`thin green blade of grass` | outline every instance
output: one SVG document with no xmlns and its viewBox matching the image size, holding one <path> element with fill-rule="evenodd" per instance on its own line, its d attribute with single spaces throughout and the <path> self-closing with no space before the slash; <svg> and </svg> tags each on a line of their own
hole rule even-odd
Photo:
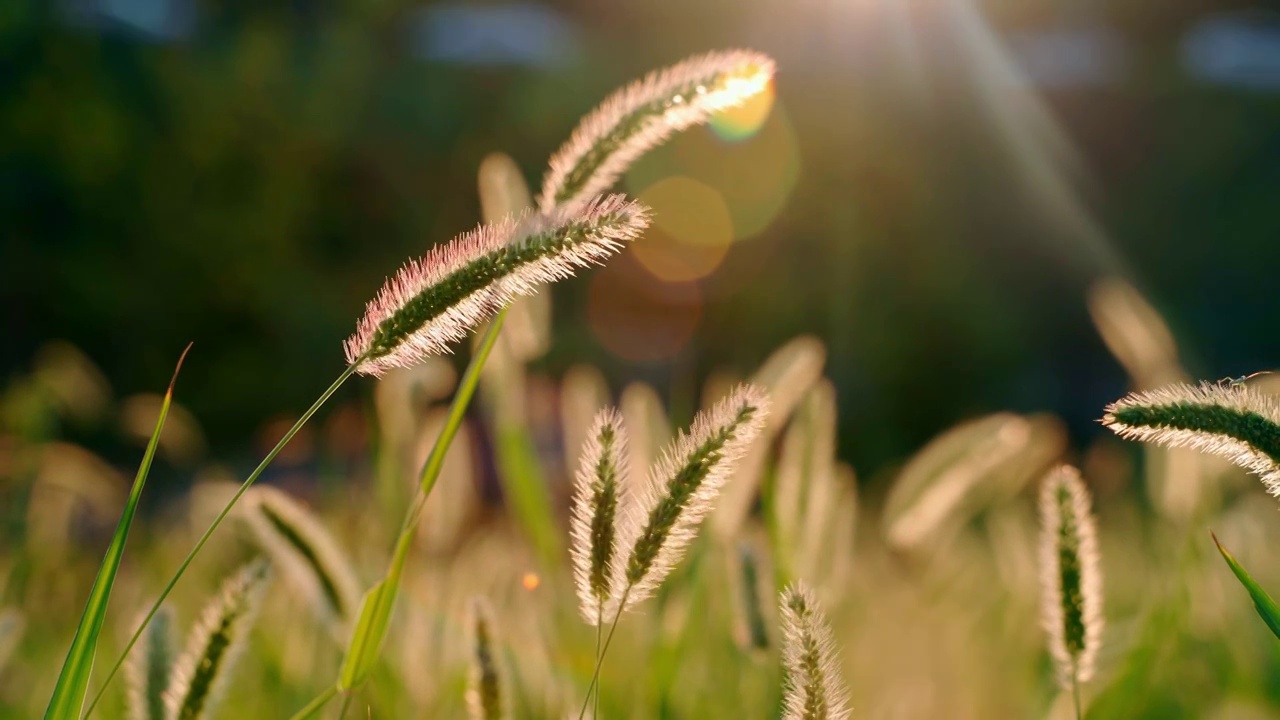
<svg viewBox="0 0 1280 720">
<path fill-rule="evenodd" d="M 339 674 L 337 689 L 345 692 L 361 684 L 368 676 L 376 660 L 386 635 L 400 580 L 400 572 L 394 571 L 374 585 L 363 597 L 358 618 L 350 645 Z"/>
<path fill-rule="evenodd" d="M 126 644 L 123 651 L 107 675 L 85 712 L 86 716 L 90 714 L 102 699 L 111 681 L 122 667 L 128 654 L 140 638 L 146 627 L 182 577 L 191 563 L 207 543 L 214 533 L 231 512 L 239 500 L 252 486 L 283 449 L 302 428 L 357 370 L 359 362 L 348 366 L 299 418 L 268 453 L 230 498 L 184 558 L 159 594 L 146 614 L 142 622 Z"/>
<path fill-rule="evenodd" d="M 498 429 L 497 460 L 504 495 L 519 524 L 529 536 L 539 557 L 547 568 L 557 568 L 564 552 L 546 481 L 540 470 L 540 462 L 527 426 L 511 425 Z"/>
<path fill-rule="evenodd" d="M 1270 596 L 1257 583 L 1226 548 L 1219 542 L 1216 536 L 1211 531 L 1211 536 L 1218 550 L 1238 580 L 1249 594 L 1259 615 L 1276 637 L 1280 639 L 1280 608 Z"/>
<path fill-rule="evenodd" d="M 44 716 L 45 720 L 64 719 L 78 720 L 85 701 L 89 680 L 92 672 L 97 646 L 114 581 L 120 565 L 126 542 L 171 404 L 176 379 L 191 345 L 189 343 L 179 358 L 164 398 L 156 425 L 149 440 L 124 509 L 93 585 L 82 616 Z"/>
<path fill-rule="evenodd" d="M 413 507 L 406 516 L 387 574 L 366 592 L 362 600 L 350 643 L 335 685 L 325 689 L 294 716 L 294 720 L 310 717 L 320 710 L 338 692 L 348 692 L 364 682 L 376 663 L 389 628 L 391 616 L 421 511 L 441 471 L 446 454 L 461 425 L 466 411 L 478 385 L 482 369 L 491 352 L 500 333 L 506 311 L 504 308 L 494 319 L 480 342 L 455 394 L 446 423 L 424 465 L 418 495 Z"/>
</svg>

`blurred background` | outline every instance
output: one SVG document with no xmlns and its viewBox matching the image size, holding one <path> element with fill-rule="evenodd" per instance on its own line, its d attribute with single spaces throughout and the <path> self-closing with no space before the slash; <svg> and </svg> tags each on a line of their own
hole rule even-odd
<svg viewBox="0 0 1280 720">
<path fill-rule="evenodd" d="M 1054 689 L 1036 618 L 1034 481 L 1057 458 L 1079 460 L 1099 500 L 1110 623 L 1100 718 L 1274 718 L 1280 657 L 1200 532 L 1210 521 L 1268 587 L 1280 586 L 1274 504 L 1249 477 L 1186 453 L 1138 452 L 1097 425 L 1104 405 L 1127 392 L 1190 377 L 1214 380 L 1276 367 L 1280 351 L 1274 281 L 1280 246 L 1280 13 L 1262 4 L 1221 0 L 764 0 L 653 2 L 216 2 L 204 0 L 7 0 L 0 9 L 0 603 L 14 607 L 0 653 L 23 660 L 0 687 L 0 717 L 28 717 L 42 706 L 179 352 L 193 340 L 149 485 L 112 611 L 125 614 L 152 598 L 223 498 L 343 367 L 341 344 L 386 275 L 479 222 L 476 170 L 490 152 L 509 152 L 536 191 L 548 159 L 584 114 L 617 86 L 697 52 L 746 45 L 779 60 L 771 91 L 646 155 L 619 184 L 658 213 L 647 236 L 605 267 L 579 275 L 514 313 L 431 506 L 404 637 L 401 692 L 381 691 L 382 708 L 459 708 L 461 675 L 430 689 L 414 675 L 428 634 L 459 629 L 462 615 L 437 589 L 469 577 L 505 612 L 566 613 L 519 652 L 563 654 L 524 663 L 576 701 L 589 641 L 559 592 L 568 475 L 591 411 L 619 400 L 646 459 L 733 379 L 753 377 L 791 397 L 756 454 L 722 539 L 757 543 L 756 490 L 798 475 L 806 438 L 841 502 L 807 501 L 845 535 L 807 538 L 808 561 L 831 562 L 822 587 L 843 603 L 834 620 L 868 718 L 1029 717 L 1053 705 Z M 421 460 L 468 353 L 383 379 L 350 381 L 264 477 L 315 506 L 368 584 L 382 565 Z M 732 647 L 707 646 L 706 657 L 658 646 L 649 698 L 676 717 L 706 717 L 706 701 L 776 709 L 777 669 Z M 297 598 L 281 594 L 268 609 L 286 637 L 264 651 L 240 701 L 263 717 L 297 709 L 338 659 L 289 622 Z M 717 545 L 635 634 L 628 648 L 712 612 L 724 547 Z M 176 598 L 188 616 L 247 549 L 217 542 Z M 766 563 L 788 564 L 788 539 L 770 537 Z M 854 563 L 854 482 L 865 497 Z M 960 498 L 985 482 L 999 490 L 972 507 Z M 704 697 L 697 668 L 727 668 Z M 919 524 L 961 509 L 945 534 Z M 125 624 L 113 617 L 106 646 L 114 658 Z M 933 511 L 943 479 L 962 485 Z M 919 546 L 938 549 L 944 560 L 918 561 Z"/>
<path fill-rule="evenodd" d="M 121 394 L 159 390 L 182 346 L 195 341 L 178 398 L 198 419 L 215 454 L 235 453 L 251 442 L 260 418 L 299 412 L 341 367 L 340 343 L 383 278 L 408 258 L 471 227 L 479 220 L 474 171 L 486 152 L 512 153 L 536 187 L 547 159 L 584 114 L 610 90 L 650 69 L 705 49 L 749 45 L 779 58 L 775 94 L 732 119 L 681 136 L 634 168 L 621 187 L 659 209 L 659 227 L 621 261 L 556 289 L 554 343 L 542 367 L 557 375 L 573 361 L 593 362 L 614 379 L 644 378 L 668 393 L 688 392 L 713 367 L 751 368 L 784 339 L 806 331 L 825 340 L 843 415 L 841 450 L 861 467 L 897 458 L 955 420 L 989 409 L 1053 409 L 1078 433 L 1095 434 L 1100 407 L 1126 387 L 1088 319 L 1083 292 L 1099 276 L 1128 276 L 1169 319 L 1194 375 L 1216 378 L 1270 367 L 1279 347 L 1271 282 L 1280 253 L 1276 190 L 1280 175 L 1280 15 L 1258 3 L 1203 0 L 1171 3 L 1044 0 L 799 0 L 787 3 L 395 2 L 269 4 L 188 0 L 17 0 L 0 9 L 0 317 L 0 379 L 23 375 L 51 339 L 81 350 Z"/>
</svg>

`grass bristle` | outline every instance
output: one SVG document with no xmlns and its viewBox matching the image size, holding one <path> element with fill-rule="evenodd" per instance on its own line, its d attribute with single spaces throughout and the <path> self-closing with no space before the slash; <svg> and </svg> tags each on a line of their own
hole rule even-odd
<svg viewBox="0 0 1280 720">
<path fill-rule="evenodd" d="M 357 609 L 360 593 L 358 583 L 348 558 L 337 541 L 314 514 L 285 492 L 266 486 L 258 486 L 249 491 L 241 512 L 257 543 L 270 557 L 287 582 L 306 598 L 323 622 L 332 623 L 340 634 L 344 634 Z"/>
<path fill-rule="evenodd" d="M 786 587 L 781 596 L 780 608 L 783 630 L 783 659 L 786 675 L 783 716 L 785 720 L 843 720 L 849 716 L 848 691 L 843 681 L 831 630 L 824 614 L 812 592 L 802 582 Z"/>
<path fill-rule="evenodd" d="M 565 144 L 551 157 L 538 202 L 543 213 L 580 204 L 585 198 L 608 189 L 637 158 L 678 131 L 705 122 L 716 112 L 738 106 L 767 87 L 775 71 L 775 61 L 761 53 L 745 50 L 729 50 L 696 56 L 664 69 L 658 70 L 610 95 L 599 107 L 583 119 Z"/>
<path fill-rule="evenodd" d="M 411 261 L 387 282 L 369 305 L 353 336 L 345 344 L 346 358 L 362 374 L 380 375 L 394 367 L 407 367 L 444 352 L 516 297 L 535 293 L 542 285 L 572 276 L 575 270 L 600 264 L 643 231 L 648 223 L 648 209 L 618 194 L 594 199 L 574 209 L 560 210 L 544 215 L 527 214 L 480 227 L 436 248 L 422 259 Z"/>
<path fill-rule="evenodd" d="M 763 390 L 744 384 L 710 410 L 698 414 L 688 433 L 680 433 L 653 468 L 639 503 L 639 514 L 630 518 L 624 547 L 630 548 L 625 570 L 628 604 L 639 603 L 651 593 L 679 560 L 739 459 L 758 437 L 769 411 L 769 401 Z"/>
<path fill-rule="evenodd" d="M 475 596 L 470 603 L 471 662 L 466 699 L 470 720 L 502 720 L 508 716 L 503 674 L 499 666 L 492 610 L 484 596 Z"/>
<path fill-rule="evenodd" d="M 1090 497 L 1076 469 L 1064 464 L 1050 472 L 1041 489 L 1040 502 L 1042 524 L 1041 559 L 1043 600 L 1042 615 L 1061 686 L 1070 690 L 1091 678 L 1103 627 L 1101 578 L 1095 525 L 1090 508 Z"/>
<path fill-rule="evenodd" d="M 128 717 L 132 720 L 165 720 L 166 706 L 164 695 L 172 675 L 176 653 L 173 612 L 169 606 L 162 606 L 147 625 L 140 641 L 131 651 L 123 668 L 127 690 L 126 700 Z"/>
<path fill-rule="evenodd" d="M 165 697 L 168 720 L 196 720 L 209 716 L 228 688 L 229 676 L 245 647 L 270 575 L 270 564 L 262 559 L 258 559 L 245 566 L 225 581 L 218 595 L 206 608 L 191 634 L 185 650 L 176 663 Z"/>
<path fill-rule="evenodd" d="M 602 606 L 621 594 L 621 578 L 617 558 L 617 523 L 619 506 L 626 503 L 624 479 L 629 469 L 627 463 L 628 444 L 627 433 L 620 414 L 611 407 L 599 412 L 588 435 L 576 476 L 574 505 L 571 524 L 572 552 L 578 596 L 583 617 L 590 625 L 601 623 Z"/>
</svg>

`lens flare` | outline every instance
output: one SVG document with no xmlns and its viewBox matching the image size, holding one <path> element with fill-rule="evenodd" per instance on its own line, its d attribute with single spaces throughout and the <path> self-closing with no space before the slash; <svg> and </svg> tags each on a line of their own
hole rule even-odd
<svg viewBox="0 0 1280 720">
<path fill-rule="evenodd" d="M 680 353 L 690 341 L 701 319 L 703 299 L 695 283 L 663 283 L 629 261 L 629 256 L 623 255 L 620 262 L 612 263 L 593 275 L 588 295 L 588 321 L 594 335 L 605 348 L 624 360 L 640 363 L 656 363 L 666 361 Z"/>
<path fill-rule="evenodd" d="M 671 282 L 687 282 L 706 277 L 720 266 L 734 237 L 731 214 L 720 193 L 712 187 L 688 177 L 676 176 L 663 179 L 651 185 L 640 194 L 640 199 L 653 209 L 655 224 L 642 243 L 635 244 L 634 255 L 644 268 L 660 280 Z"/>
<path fill-rule="evenodd" d="M 768 118 L 775 101 L 775 93 L 774 82 L 771 80 L 763 91 L 752 96 L 742 105 L 717 113 L 710 121 L 711 130 L 721 139 L 730 142 L 739 142 L 756 134 L 763 126 Z"/>
</svg>

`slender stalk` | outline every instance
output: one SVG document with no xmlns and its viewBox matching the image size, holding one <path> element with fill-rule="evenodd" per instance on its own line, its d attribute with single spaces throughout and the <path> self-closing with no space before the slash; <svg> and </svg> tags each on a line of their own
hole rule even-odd
<svg viewBox="0 0 1280 720">
<path fill-rule="evenodd" d="M 344 720 L 347 711 L 348 711 L 354 692 L 350 693 L 346 693 L 343 697 L 343 701 L 339 713 L 339 720 Z"/>
<path fill-rule="evenodd" d="M 1080 694 L 1080 683 L 1078 679 L 1073 680 L 1073 697 L 1076 719 L 1077 720 L 1082 720 L 1082 710 Z"/>
<path fill-rule="evenodd" d="M 467 409 L 478 385 L 481 371 L 495 344 L 507 312 L 505 308 L 496 315 L 482 339 L 461 380 L 452 402 L 447 419 L 423 467 L 419 488 L 413 504 L 404 519 L 388 570 L 381 582 L 392 592 L 397 588 L 403 573 L 418 525 L 418 520 L 427 499 L 442 469 L 446 454 L 461 425 Z M 336 694 L 337 684 L 332 688 L 328 689 L 293 716 L 294 720 L 303 720 L 321 709 Z M 375 642 L 382 642 L 380 636 Z"/>
<path fill-rule="evenodd" d="M 597 600 L 596 635 L 595 660 L 597 664 L 601 662 L 601 648 L 602 636 L 603 604 L 602 600 Z M 593 708 L 593 719 L 599 717 L 599 710 L 600 694 L 598 686 L 595 693 L 595 700 Z"/>
<path fill-rule="evenodd" d="M 181 563 L 173 576 L 155 600 L 141 623 L 128 642 L 85 712 L 84 717 L 88 717 L 104 695 L 107 688 L 147 626 L 195 557 L 201 550 L 241 497 L 253 484 L 288 443 L 324 404 L 355 372 L 362 359 L 347 367 L 329 387 L 295 423 L 246 479 L 220 512 Z"/>
<path fill-rule="evenodd" d="M 610 629 L 599 652 L 586 698 L 578 716 L 578 720 L 583 720 L 592 697 L 592 692 L 596 690 L 604 657 L 606 653 L 630 594 L 633 584 L 629 584 L 622 595 L 612 621 Z"/>
<path fill-rule="evenodd" d="M 300 710 L 292 716 L 291 720 L 303 720 L 314 714 L 336 695 L 337 691 L 337 684 L 331 684 L 316 697 Z"/>
</svg>

